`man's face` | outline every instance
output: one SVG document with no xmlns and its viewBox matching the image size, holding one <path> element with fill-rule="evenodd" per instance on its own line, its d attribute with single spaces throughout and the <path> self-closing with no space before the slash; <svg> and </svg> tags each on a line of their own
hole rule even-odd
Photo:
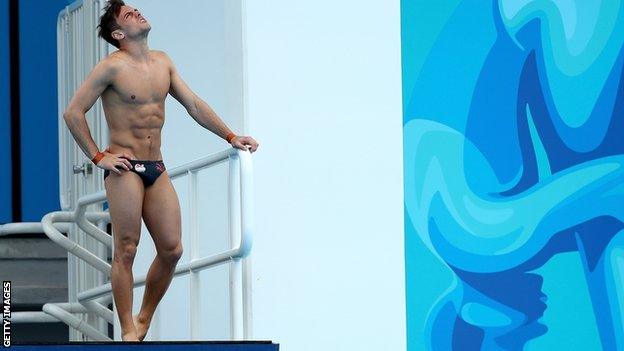
<svg viewBox="0 0 624 351">
<path fill-rule="evenodd" d="M 116 20 L 122 31 L 126 37 L 132 38 L 137 36 L 143 34 L 151 29 L 151 25 L 149 23 L 141 14 L 139 10 L 130 6 L 124 5 L 121 9 L 119 15 Z"/>
</svg>

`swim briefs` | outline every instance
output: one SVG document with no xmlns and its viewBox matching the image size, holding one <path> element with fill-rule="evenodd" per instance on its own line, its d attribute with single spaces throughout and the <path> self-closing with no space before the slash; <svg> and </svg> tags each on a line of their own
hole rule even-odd
<svg viewBox="0 0 624 351">
<path fill-rule="evenodd" d="M 121 157 L 127 159 L 133 167 L 129 170 L 139 175 L 143 182 L 145 187 L 152 185 L 161 174 L 166 170 L 164 164 L 162 160 L 131 160 L 125 157 Z M 104 170 L 104 180 L 110 174 L 110 170 Z"/>
</svg>

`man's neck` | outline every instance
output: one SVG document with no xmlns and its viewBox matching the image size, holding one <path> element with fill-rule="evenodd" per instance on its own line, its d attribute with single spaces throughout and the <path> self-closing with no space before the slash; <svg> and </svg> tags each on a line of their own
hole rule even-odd
<svg viewBox="0 0 624 351">
<path fill-rule="evenodd" d="M 147 36 L 138 40 L 125 42 L 123 46 L 121 47 L 131 58 L 137 62 L 148 62 L 149 58 L 149 54 L 150 50 L 147 43 Z"/>
</svg>

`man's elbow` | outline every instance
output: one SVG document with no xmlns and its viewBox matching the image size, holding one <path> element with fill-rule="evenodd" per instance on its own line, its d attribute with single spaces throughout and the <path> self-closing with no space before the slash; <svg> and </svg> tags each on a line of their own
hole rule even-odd
<svg viewBox="0 0 624 351">
<path fill-rule="evenodd" d="M 198 112 L 197 108 L 193 106 L 189 106 L 186 110 L 189 115 L 194 118 L 197 117 L 198 113 Z"/>
<path fill-rule="evenodd" d="M 194 100 L 192 101 L 186 105 L 186 109 L 188 114 L 193 117 L 195 117 L 198 115 L 199 111 L 195 98 Z"/>
<path fill-rule="evenodd" d="M 82 114 L 72 109 L 68 109 L 64 111 L 63 116 L 63 117 L 65 121 L 69 121 L 80 117 L 85 115 L 83 114 Z"/>
</svg>

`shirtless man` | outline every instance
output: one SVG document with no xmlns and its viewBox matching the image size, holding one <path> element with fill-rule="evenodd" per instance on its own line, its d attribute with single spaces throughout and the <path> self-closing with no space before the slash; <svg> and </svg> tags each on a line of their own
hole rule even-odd
<svg viewBox="0 0 624 351">
<path fill-rule="evenodd" d="M 160 146 L 165 114 L 165 99 L 168 93 L 181 103 L 192 117 L 202 126 L 228 141 L 234 147 L 255 152 L 259 145 L 252 137 L 235 135 L 203 100 L 194 94 L 180 77 L 172 61 L 164 51 L 149 50 L 147 40 L 151 26 L 138 10 L 118 0 L 109 0 L 99 24 L 99 36 L 119 49 L 97 63 L 66 108 L 63 117 L 80 148 L 97 166 L 105 170 L 105 185 L 114 236 L 114 256 L 112 264 L 111 283 L 124 341 L 143 341 L 156 308 L 171 282 L 176 264 L 182 254 L 180 210 L 178 198 L 163 164 Z M 132 267 L 140 235 L 142 217 L 158 252 L 148 272 L 141 309 L 137 315 L 132 316 L 133 288 Z M 100 95 L 110 133 L 109 148 L 101 152 L 91 136 L 85 116 Z"/>
</svg>

